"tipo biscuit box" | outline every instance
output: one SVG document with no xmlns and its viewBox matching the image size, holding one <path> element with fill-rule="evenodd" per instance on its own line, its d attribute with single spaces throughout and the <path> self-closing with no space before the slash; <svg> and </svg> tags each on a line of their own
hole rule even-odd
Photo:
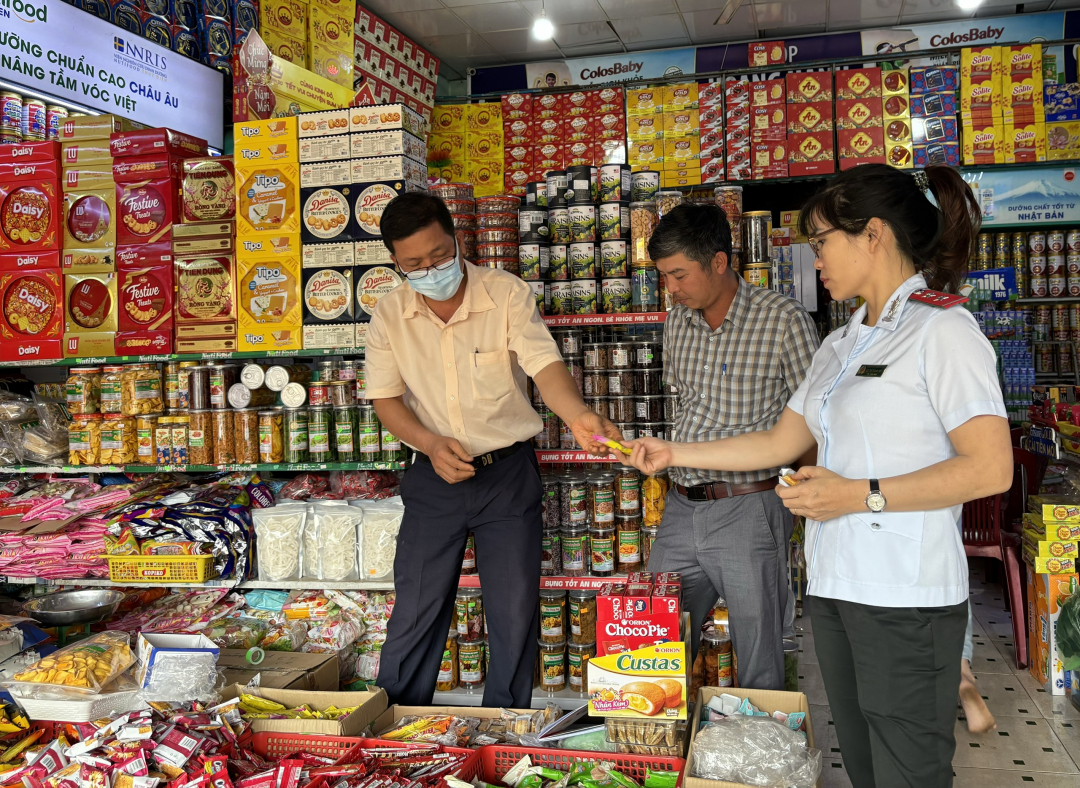
<svg viewBox="0 0 1080 788">
<path fill-rule="evenodd" d="M 7 361 L 18 361 L 38 359 L 53 360 L 63 358 L 62 344 L 64 301 L 62 274 L 57 270 L 29 270 L 0 273 L 0 359 Z"/>
<path fill-rule="evenodd" d="M 281 162 L 250 167 L 237 167 L 235 180 L 237 192 L 237 236 L 247 236 L 260 233 L 283 234 L 300 232 L 300 208 L 299 201 L 300 181 L 298 164 Z"/>
<path fill-rule="evenodd" d="M 237 122 L 234 126 L 235 147 L 240 147 L 242 141 L 243 146 L 250 148 L 274 144 L 293 142 L 297 141 L 297 117 L 289 117 Z"/>
<path fill-rule="evenodd" d="M 62 259 L 64 269 L 71 272 L 106 272 L 115 270 L 115 251 L 117 243 L 116 222 L 116 190 L 112 186 L 101 190 L 70 191 L 64 192 L 64 250 Z"/>
<path fill-rule="evenodd" d="M 358 349 L 366 347 L 368 325 L 380 300 L 404 281 L 393 264 L 358 265 L 352 270 L 355 287 L 355 345 Z"/>
<path fill-rule="evenodd" d="M 650 720 L 685 720 L 687 716 L 687 691 L 689 672 L 685 643 L 677 641 L 653 645 L 615 654 L 599 654 L 589 660 L 586 668 L 589 714 L 596 716 Z M 541 653 L 541 683 L 548 675 Z"/>
<path fill-rule="evenodd" d="M 115 338 L 118 325 L 117 278 L 116 273 L 98 273 L 94 274 L 66 274 L 64 278 L 65 296 L 64 357 L 69 358 L 76 357 L 116 355 Z"/>
<path fill-rule="evenodd" d="M 301 264 L 299 254 L 287 255 L 272 255 L 259 258 L 241 257 L 238 262 L 239 270 L 238 292 L 239 302 L 239 345 L 241 350 L 294 350 L 302 347 L 302 311 L 300 294 Z"/>
<path fill-rule="evenodd" d="M 303 348 L 342 348 L 353 347 L 355 343 L 353 275 L 353 268 L 303 268 Z"/>
<path fill-rule="evenodd" d="M 153 267 L 120 271 L 118 287 L 118 329 L 115 341 L 116 353 L 123 355 L 172 353 L 173 345 L 173 303 L 174 293 L 173 270 L 171 264 Z"/>
<path fill-rule="evenodd" d="M 230 338 L 235 346 L 237 312 L 236 307 L 236 267 L 233 254 L 206 254 L 202 255 L 176 255 L 174 267 L 176 291 L 176 302 L 175 315 L 178 346 L 181 339 Z"/>
</svg>

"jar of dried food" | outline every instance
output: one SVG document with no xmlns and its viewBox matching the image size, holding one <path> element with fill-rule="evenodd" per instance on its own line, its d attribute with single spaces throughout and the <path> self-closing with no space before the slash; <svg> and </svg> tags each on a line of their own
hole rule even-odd
<svg viewBox="0 0 1080 788">
<path fill-rule="evenodd" d="M 631 240 L 632 247 L 630 257 L 631 263 L 647 262 L 651 260 L 648 253 L 648 244 L 658 222 L 656 202 L 630 202 Z"/>
<path fill-rule="evenodd" d="M 200 374 L 201 381 L 197 386 L 201 396 L 202 390 L 202 383 L 205 383 L 205 395 L 202 399 L 206 404 L 201 407 L 208 407 L 209 399 L 209 368 L 194 361 L 184 361 L 179 363 L 179 367 L 177 371 L 177 410 L 185 410 L 191 407 L 191 385 L 190 378 L 193 368 L 203 368 L 204 372 Z"/>
<path fill-rule="evenodd" d="M 630 396 L 610 396 L 607 400 L 607 404 L 608 408 L 607 413 L 608 419 L 615 423 L 620 423 L 633 422 L 638 420 L 636 416 L 638 404 L 638 400 L 634 397 Z M 623 376 L 633 374 L 631 373 L 622 372 L 620 373 L 610 373 L 613 375 Z"/>
<path fill-rule="evenodd" d="M 732 643 L 729 637 L 711 627 L 702 634 L 701 643 L 701 648 L 703 656 L 703 677 L 705 686 L 716 687 L 729 687 L 733 685 L 733 671 L 732 666 L 733 660 Z"/>
<path fill-rule="evenodd" d="M 596 629 L 597 611 L 596 602 L 597 592 L 589 590 L 570 590 L 569 595 L 569 638 L 571 643 L 582 644 L 593 642 L 596 638 Z"/>
<path fill-rule="evenodd" d="M 615 529 L 610 527 L 600 528 L 593 527 L 589 533 L 591 556 L 591 574 L 595 576 L 604 577 L 614 574 L 615 566 Z"/>
<path fill-rule="evenodd" d="M 615 520 L 615 493 L 613 476 L 607 473 L 601 473 L 590 478 L 588 483 L 589 491 L 589 509 L 591 513 L 591 527 L 604 526 L 611 526 Z"/>
<path fill-rule="evenodd" d="M 260 463 L 269 464 L 283 463 L 284 454 L 283 413 L 280 409 L 258 411 L 259 421 L 259 451 Z"/>
<path fill-rule="evenodd" d="M 105 414 L 101 425 L 99 462 L 103 465 L 123 465 L 136 463 L 137 457 L 137 438 L 134 418 L 115 413 Z"/>
<path fill-rule="evenodd" d="M 539 592 L 540 600 L 540 642 L 545 643 L 559 643 L 564 641 L 566 637 L 567 592 L 563 590 L 551 589 L 544 589 Z"/>
<path fill-rule="evenodd" d="M 576 525 L 586 528 L 589 517 L 589 488 L 583 476 L 571 475 L 560 480 L 560 488 L 561 526 L 566 527 Z"/>
<path fill-rule="evenodd" d="M 659 526 L 643 526 L 642 531 L 641 543 L 642 561 L 642 566 L 648 567 L 653 546 L 658 534 Z"/>
<path fill-rule="evenodd" d="M 542 533 L 541 576 L 556 576 L 562 573 L 562 558 L 561 533 L 557 530 L 544 530 Z"/>
<path fill-rule="evenodd" d="M 358 406 L 357 411 L 357 437 L 362 462 L 376 462 L 380 454 L 380 436 L 381 426 L 373 405 L 369 403 Z"/>
<path fill-rule="evenodd" d="M 155 465 L 172 465 L 172 424 L 175 417 L 169 416 L 162 416 L 157 419 L 154 430 Z"/>
<path fill-rule="evenodd" d="M 124 365 L 110 365 L 104 367 L 101 382 L 100 410 L 104 414 L 124 414 L 128 409 L 123 401 L 124 388 L 121 381 Z"/>
<path fill-rule="evenodd" d="M 436 691 L 451 691 L 458 686 L 459 667 L 458 662 L 458 634 L 456 630 L 451 629 L 448 633 L 439 669 L 436 686 Z"/>
<path fill-rule="evenodd" d="M 461 571 L 461 575 L 475 575 L 478 573 L 477 566 L 474 534 L 471 531 L 467 536 L 465 549 L 463 555 Z M 485 621 L 485 629 L 486 627 L 486 619 Z"/>
<path fill-rule="evenodd" d="M 540 660 L 541 686 L 544 690 L 552 693 L 562 691 L 566 686 L 566 640 L 560 640 L 556 643 L 550 643 L 540 640 Z"/>
<path fill-rule="evenodd" d="M 635 468 L 623 467 L 616 473 L 614 482 L 617 514 L 641 514 L 641 478 L 639 473 Z"/>
<path fill-rule="evenodd" d="M 644 526 L 659 526 L 663 518 L 666 496 L 670 484 L 667 475 L 654 475 L 645 477 L 642 481 L 641 490 L 643 521 Z"/>
<path fill-rule="evenodd" d="M 156 415 L 149 414 L 136 417 L 135 421 L 137 438 L 137 463 L 147 465 L 157 465 L 156 438 L 157 423 L 160 417 Z"/>
<path fill-rule="evenodd" d="M 609 363 L 609 351 L 607 343 L 591 343 L 583 345 L 584 367 L 587 371 L 604 370 L 608 369 Z"/>
<path fill-rule="evenodd" d="M 484 683 L 484 640 L 480 638 L 468 639 L 462 638 L 459 631 L 458 648 L 459 682 L 460 687 L 469 689 L 482 687 Z"/>
<path fill-rule="evenodd" d="M 359 446 L 357 440 L 357 415 L 356 408 L 351 406 L 335 407 L 333 412 L 334 432 L 333 447 L 337 462 L 355 462 L 360 460 Z"/>
<path fill-rule="evenodd" d="M 259 460 L 259 421 L 258 410 L 251 408 L 233 411 L 234 447 L 235 462 L 242 464 L 257 464 Z"/>
<path fill-rule="evenodd" d="M 96 413 L 81 413 L 73 415 L 73 420 L 69 426 L 69 457 L 68 464 L 74 466 L 96 465 L 100 464 L 100 444 L 103 415 Z"/>
<path fill-rule="evenodd" d="M 73 415 L 87 414 L 99 412 L 100 404 L 102 367 L 73 367 L 66 382 L 66 401 L 69 412 Z"/>
<path fill-rule="evenodd" d="M 331 449 L 330 435 L 334 428 L 333 421 L 333 410 L 328 407 L 311 407 L 308 412 L 308 449 L 311 462 L 327 462 L 332 461 L 333 457 Z"/>
<path fill-rule="evenodd" d="M 385 463 L 393 463 L 404 462 L 406 455 L 406 450 L 401 440 L 391 432 L 383 425 L 381 429 L 380 436 L 381 454 L 380 452 L 381 461 Z"/>
<path fill-rule="evenodd" d="M 585 681 L 588 661 L 595 656 L 595 642 L 585 643 L 579 643 L 569 642 L 567 650 L 567 664 L 568 682 L 571 690 L 583 695 L 587 689 Z"/>
<path fill-rule="evenodd" d="M 166 410 L 170 412 L 178 410 L 180 406 L 179 379 L 180 362 L 172 361 L 165 364 L 164 371 L 164 389 Z"/>
<path fill-rule="evenodd" d="M 123 400 L 126 408 L 124 414 L 134 416 L 153 413 L 164 413 L 164 402 L 160 370 L 156 364 L 136 364 L 127 366 L 122 374 Z"/>
<path fill-rule="evenodd" d="M 234 412 L 227 410 L 215 410 L 211 412 L 212 424 L 213 446 L 213 463 L 217 465 L 227 465 L 236 463 L 235 444 L 235 434 Z"/>
<path fill-rule="evenodd" d="M 355 378 L 351 379 L 341 379 L 329 382 L 329 403 L 334 407 L 351 407 L 355 405 Z"/>
<path fill-rule="evenodd" d="M 633 396 L 636 392 L 635 383 L 635 373 L 631 370 L 612 370 L 608 372 L 608 395 L 612 397 L 618 397 L 622 396 L 629 397 Z M 631 421 L 633 417 L 633 412 L 631 409 Z"/>
<path fill-rule="evenodd" d="M 284 462 L 292 464 L 309 462 L 308 439 L 308 411 L 304 408 L 284 408 L 285 445 L 284 450 Z"/>
<path fill-rule="evenodd" d="M 624 516 L 620 515 L 616 518 L 617 530 L 618 558 L 617 568 L 620 573 L 625 573 L 642 570 L 641 543 L 641 518 L 636 515 Z"/>
<path fill-rule="evenodd" d="M 662 369 L 635 369 L 634 372 L 635 389 L 638 394 L 648 396 L 662 394 L 663 388 L 663 384 L 662 377 L 663 373 Z"/>
<path fill-rule="evenodd" d="M 455 600 L 455 608 L 457 619 L 457 631 L 462 638 L 473 639 L 482 638 L 484 633 L 484 612 L 482 592 L 480 588 L 458 588 Z"/>
<path fill-rule="evenodd" d="M 189 438 L 190 416 L 185 415 L 171 417 L 171 465 L 189 465 Z"/>
<path fill-rule="evenodd" d="M 583 576 L 587 573 L 586 554 L 588 547 L 588 532 L 585 526 L 572 525 L 562 529 L 561 535 L 562 547 L 562 571 L 565 576 L 576 577 Z"/>
<path fill-rule="evenodd" d="M 228 408 L 227 392 L 237 381 L 237 365 L 220 362 L 212 362 L 210 366 L 209 378 L 210 390 L 210 409 L 221 409 Z"/>
<path fill-rule="evenodd" d="M 213 464 L 213 431 L 212 410 L 189 410 L 189 430 L 188 434 L 189 462 L 193 465 L 208 465 Z"/>
<path fill-rule="evenodd" d="M 590 371 L 585 373 L 583 377 L 583 393 L 586 398 L 591 397 L 606 397 L 609 392 L 608 377 L 610 373 L 606 370 L 600 371 Z M 604 411 L 600 411 L 601 415 Z M 604 406 L 606 409 L 606 402 Z"/>
</svg>

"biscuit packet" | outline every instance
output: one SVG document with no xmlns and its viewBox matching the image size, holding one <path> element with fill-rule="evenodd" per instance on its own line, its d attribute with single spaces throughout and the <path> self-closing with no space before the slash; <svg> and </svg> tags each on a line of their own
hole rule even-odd
<svg viewBox="0 0 1080 788">
<path fill-rule="evenodd" d="M 106 631 L 56 651 L 14 675 L 12 685 L 43 685 L 60 686 L 86 694 L 95 694 L 134 664 L 135 659 L 129 644 L 129 637 L 125 632 Z"/>
<path fill-rule="evenodd" d="M 64 193 L 64 242 L 63 265 L 65 270 L 75 272 L 106 272 L 114 270 L 117 239 L 116 189 L 111 185 L 107 188 L 69 191 Z"/>
</svg>

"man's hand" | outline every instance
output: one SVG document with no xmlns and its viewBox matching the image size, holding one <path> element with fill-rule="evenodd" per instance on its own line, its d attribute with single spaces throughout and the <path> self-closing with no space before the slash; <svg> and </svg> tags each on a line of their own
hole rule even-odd
<svg viewBox="0 0 1080 788">
<path fill-rule="evenodd" d="M 820 466 L 808 466 L 800 469 L 793 477 L 798 483 L 792 487 L 777 486 L 776 491 L 786 507 L 794 514 L 821 522 L 859 511 L 865 511 L 864 501 L 869 489 L 864 481 L 848 479 Z"/>
<path fill-rule="evenodd" d="M 605 456 L 618 453 L 593 438 L 593 435 L 603 435 L 611 439 L 622 442 L 623 438 L 622 433 L 612 422 L 590 410 L 585 410 L 573 420 L 570 426 L 578 445 L 590 454 L 596 456 Z"/>
<path fill-rule="evenodd" d="M 670 443 L 660 439 L 648 437 L 629 442 L 625 445 L 633 451 L 629 457 L 619 452 L 617 454 L 622 464 L 634 467 L 646 475 L 654 475 L 671 466 L 673 457 Z"/>
<path fill-rule="evenodd" d="M 442 436 L 435 436 L 427 445 L 424 452 L 430 459 L 436 473 L 450 484 L 461 482 L 475 475 L 475 469 L 471 464 L 473 458 L 467 453 L 456 439 Z"/>
</svg>

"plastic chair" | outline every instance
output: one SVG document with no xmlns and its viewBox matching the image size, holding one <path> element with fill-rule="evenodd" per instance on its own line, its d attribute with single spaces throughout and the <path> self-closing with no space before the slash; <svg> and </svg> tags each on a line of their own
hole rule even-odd
<svg viewBox="0 0 1080 788">
<path fill-rule="evenodd" d="M 1008 494 L 1003 529 L 1011 533 L 1020 534 L 1022 530 L 1022 515 L 1027 509 L 1027 498 L 1039 491 L 1048 463 L 1048 459 L 1014 446 L 1013 448 L 1014 464 L 1013 484 Z"/>
<path fill-rule="evenodd" d="M 1001 562 L 1005 570 L 1007 598 L 1011 614 L 1015 656 L 1018 668 L 1027 667 L 1027 657 L 1026 614 L 1022 594 L 1020 541 L 1017 535 L 1003 532 L 1001 527 L 1005 514 L 1005 502 L 1002 494 L 967 502 L 963 507 L 961 526 L 966 555 L 972 557 L 992 558 Z"/>
</svg>

